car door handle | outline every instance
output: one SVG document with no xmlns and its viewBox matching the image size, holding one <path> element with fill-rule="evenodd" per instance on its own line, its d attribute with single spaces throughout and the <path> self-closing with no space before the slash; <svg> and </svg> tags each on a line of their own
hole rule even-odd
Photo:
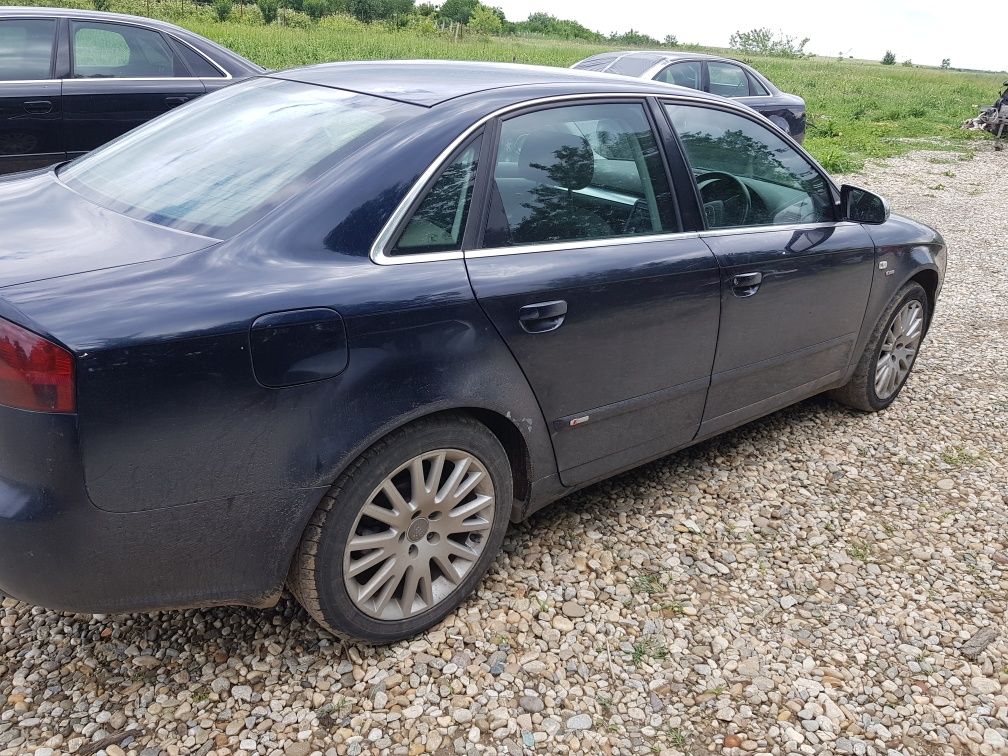
<svg viewBox="0 0 1008 756">
<path fill-rule="evenodd" d="M 53 104 L 51 100 L 35 100 L 24 102 L 24 109 L 27 113 L 36 114 L 48 114 L 52 112 Z"/>
<path fill-rule="evenodd" d="M 165 98 L 165 104 L 171 107 L 175 107 L 185 103 L 192 98 L 188 96 L 170 96 Z"/>
<path fill-rule="evenodd" d="M 563 323 L 567 310 L 567 303 L 561 300 L 526 305 L 519 309 L 519 323 L 523 330 L 531 334 L 545 333 L 558 329 Z"/>
<path fill-rule="evenodd" d="M 753 272 L 735 275 L 732 280 L 733 293 L 738 297 L 748 297 L 756 294 L 761 284 L 763 277 L 762 273 L 758 272 Z"/>
</svg>

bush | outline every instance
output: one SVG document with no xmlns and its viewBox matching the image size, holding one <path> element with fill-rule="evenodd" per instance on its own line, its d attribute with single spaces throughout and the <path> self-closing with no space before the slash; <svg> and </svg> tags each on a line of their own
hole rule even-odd
<svg viewBox="0 0 1008 756">
<path fill-rule="evenodd" d="M 765 27 L 744 32 L 738 31 L 731 35 L 730 48 L 750 54 L 794 58 L 801 58 L 806 56 L 804 49 L 809 40 L 808 36 L 799 41 L 794 37 L 781 35 L 775 36 L 771 29 Z"/>
<path fill-rule="evenodd" d="M 642 47 L 657 47 L 661 44 L 657 39 L 631 29 L 623 34 L 611 34 L 609 38 L 610 42 L 619 46 Z"/>
<path fill-rule="evenodd" d="M 214 0 L 213 6 L 216 17 L 221 22 L 225 22 L 230 18 L 233 8 L 233 4 L 232 0 Z"/>
<path fill-rule="evenodd" d="M 500 35 L 503 31 L 503 23 L 499 15 L 491 9 L 485 6 L 479 5 L 471 15 L 469 20 L 468 27 L 472 32 L 483 35 Z"/>
<path fill-rule="evenodd" d="M 407 28 L 419 36 L 428 37 L 436 36 L 438 32 L 438 26 L 432 15 L 418 13 L 410 15 L 407 19 Z"/>
<path fill-rule="evenodd" d="M 944 58 L 941 63 L 941 68 L 944 69 L 949 69 L 950 67 L 950 59 L 948 58 Z"/>
<path fill-rule="evenodd" d="M 95 10 L 103 12 L 110 10 L 110 0 L 92 0 L 92 3 Z"/>
<path fill-rule="evenodd" d="M 911 59 L 907 59 L 902 62 L 903 67 L 912 67 L 912 61 Z"/>
<path fill-rule="evenodd" d="M 311 18 L 307 15 L 288 8 L 279 8 L 276 19 L 277 25 L 291 28 L 304 29 L 312 29 L 314 24 Z"/>
<path fill-rule="evenodd" d="M 602 43 L 606 37 L 589 29 L 576 21 L 561 19 L 546 13 L 535 13 L 530 15 L 526 21 L 514 24 L 514 32 L 519 33 L 534 34 L 565 39 L 576 39 Z"/>
<path fill-rule="evenodd" d="M 881 61 L 882 65 L 894 65 L 896 61 L 896 56 L 891 50 L 887 50 Z"/>
</svg>

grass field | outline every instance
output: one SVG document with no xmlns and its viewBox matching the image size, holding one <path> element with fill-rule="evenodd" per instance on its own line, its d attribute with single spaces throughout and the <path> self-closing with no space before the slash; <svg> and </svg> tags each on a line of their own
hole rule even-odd
<svg viewBox="0 0 1008 756">
<path fill-rule="evenodd" d="M 966 151 L 989 135 L 960 130 L 961 122 L 995 100 L 1005 74 L 977 73 L 919 67 L 887 66 L 862 61 L 819 58 L 792 59 L 743 57 L 783 89 L 806 98 L 810 122 L 805 146 L 831 171 L 848 172 L 860 168 L 866 158 L 895 155 L 922 146 Z M 256 6 L 236 7 L 230 22 L 217 22 L 210 7 L 175 2 L 123 0 L 113 3 L 112 10 L 164 18 L 215 40 L 266 67 L 276 69 L 317 62 L 342 60 L 434 58 L 515 62 L 567 66 L 586 56 L 611 48 L 599 45 L 552 39 L 508 37 L 487 39 L 468 35 L 457 41 L 442 35 L 424 36 L 410 29 L 393 29 L 381 24 L 364 25 L 346 17 L 329 17 L 316 24 L 301 14 L 289 14 L 286 19 L 292 26 L 263 25 Z M 45 4 L 91 7 L 72 0 Z"/>
</svg>

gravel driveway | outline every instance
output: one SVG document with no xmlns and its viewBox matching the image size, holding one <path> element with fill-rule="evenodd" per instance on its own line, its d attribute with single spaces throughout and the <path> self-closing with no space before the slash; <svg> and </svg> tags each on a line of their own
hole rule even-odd
<svg viewBox="0 0 1008 756">
<path fill-rule="evenodd" d="M 507 752 L 514 753 L 1002 753 L 1008 752 L 1008 636 L 1004 615 L 1008 584 L 1008 156 L 985 143 L 972 160 L 949 153 L 919 153 L 871 167 L 855 180 L 890 197 L 895 208 L 941 228 L 951 249 L 946 289 L 914 375 L 894 407 L 879 415 L 860 415 L 818 398 L 571 497 L 511 531 L 502 556 L 474 599 L 439 627 L 414 641 L 380 649 L 339 647 L 288 600 L 269 611 L 231 608 L 125 616 L 64 615 L 6 600 L 0 613 L 0 754 L 154 754 Z"/>
</svg>

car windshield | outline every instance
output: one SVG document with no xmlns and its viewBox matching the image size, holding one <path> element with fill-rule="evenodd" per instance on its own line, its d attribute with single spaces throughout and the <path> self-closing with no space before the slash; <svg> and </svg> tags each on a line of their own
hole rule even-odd
<svg viewBox="0 0 1008 756">
<path fill-rule="evenodd" d="M 156 119 L 60 169 L 59 177 L 68 187 L 94 202 L 131 217 L 206 236 L 226 238 L 249 226 L 283 201 L 301 192 L 306 186 L 361 146 L 420 111 L 416 106 L 340 90 L 275 79 L 261 78 L 230 86 Z"/>
</svg>

